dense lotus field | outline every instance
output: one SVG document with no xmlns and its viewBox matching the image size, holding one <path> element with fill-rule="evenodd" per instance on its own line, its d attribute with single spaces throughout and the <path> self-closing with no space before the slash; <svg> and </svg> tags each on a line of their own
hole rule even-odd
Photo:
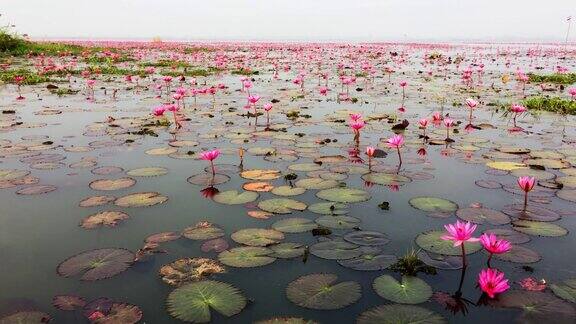
<svg viewBox="0 0 576 324">
<path fill-rule="evenodd" d="M 576 323 L 576 119 L 576 47 L 562 45 L 330 44 L 105 42 L 40 44 L 32 50 L 0 55 L 0 258 L 0 324 L 23 323 L 309 323 Z"/>
</svg>

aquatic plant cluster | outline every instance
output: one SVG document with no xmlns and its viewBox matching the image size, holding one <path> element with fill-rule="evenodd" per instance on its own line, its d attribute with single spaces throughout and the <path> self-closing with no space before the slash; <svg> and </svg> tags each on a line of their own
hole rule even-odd
<svg viewBox="0 0 576 324">
<path fill-rule="evenodd" d="M 0 213 L 2 224 L 19 224 L 3 234 L 13 250 L 6 253 L 16 274 L 2 280 L 0 323 L 165 323 L 176 322 L 335 323 L 440 323 L 484 320 L 486 309 L 500 323 L 573 323 L 576 316 L 576 276 L 572 259 L 574 238 L 568 233 L 575 227 L 576 177 L 576 89 L 574 75 L 576 48 L 570 46 L 410 44 L 329 44 L 122 42 L 35 43 L 2 35 L 0 142 L 0 200 L 7 210 Z M 48 280 L 40 293 L 17 289 L 25 281 L 37 282 L 37 278 Z M 48 256 L 23 263 L 25 253 Z"/>
</svg>

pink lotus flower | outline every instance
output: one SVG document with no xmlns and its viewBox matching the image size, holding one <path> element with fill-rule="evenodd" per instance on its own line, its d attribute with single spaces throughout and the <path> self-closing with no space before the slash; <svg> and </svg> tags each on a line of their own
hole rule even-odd
<svg viewBox="0 0 576 324">
<path fill-rule="evenodd" d="M 453 246 L 456 247 L 461 245 L 465 242 L 477 242 L 480 240 L 471 236 L 476 229 L 477 225 L 467 222 L 460 222 L 459 220 L 454 224 L 448 224 L 444 226 L 446 230 L 449 234 L 441 237 L 440 239 L 454 241 Z"/>
<path fill-rule="evenodd" d="M 206 151 L 201 153 L 200 155 L 202 160 L 206 160 L 209 161 L 211 166 L 212 174 L 215 175 L 214 160 L 220 155 L 220 151 L 218 149 L 214 149 L 216 150 Z"/>
<path fill-rule="evenodd" d="M 406 83 L 408 82 L 404 80 L 399 83 L 401 87 L 406 87 L 408 83 Z"/>
<path fill-rule="evenodd" d="M 258 95 L 250 95 L 249 97 L 248 95 L 248 100 L 250 104 L 255 104 L 260 100 L 260 96 Z"/>
<path fill-rule="evenodd" d="M 366 155 L 370 157 L 373 157 L 375 152 L 375 148 L 371 146 L 367 146 L 369 147 L 366 147 Z"/>
<path fill-rule="evenodd" d="M 265 103 L 263 107 L 266 112 L 269 112 L 273 107 L 274 106 L 270 103 Z"/>
<path fill-rule="evenodd" d="M 454 120 L 450 118 L 445 118 L 444 121 L 444 125 L 448 128 L 452 127 L 454 124 Z"/>
<path fill-rule="evenodd" d="M 524 192 L 528 193 L 534 188 L 535 184 L 535 179 L 534 177 L 524 176 L 519 178 L 518 179 L 517 181 L 519 186 Z"/>
<path fill-rule="evenodd" d="M 473 109 L 477 107 L 478 106 L 478 102 L 475 100 L 471 98 L 469 98 L 465 101 L 467 105 L 470 109 Z"/>
<path fill-rule="evenodd" d="M 511 246 L 510 242 L 506 240 L 502 239 L 498 239 L 496 235 L 489 233 L 485 233 L 480 236 L 480 241 L 484 248 L 491 254 L 500 254 L 508 252 L 510 250 Z"/>
<path fill-rule="evenodd" d="M 441 113 L 439 112 L 434 112 L 432 116 L 433 120 L 433 122 L 440 122 L 442 119 Z"/>
<path fill-rule="evenodd" d="M 572 97 L 572 99 L 576 99 L 576 87 L 574 87 L 569 89 L 568 88 L 568 92 Z"/>
<path fill-rule="evenodd" d="M 403 145 L 404 141 L 404 139 L 402 135 L 395 135 L 393 136 L 387 140 L 387 144 L 390 148 L 394 148 L 398 149 L 399 148 Z"/>
<path fill-rule="evenodd" d="M 517 104 L 512 104 L 511 108 L 509 109 L 513 112 L 517 114 L 526 112 L 527 110 L 524 106 Z"/>
<path fill-rule="evenodd" d="M 426 128 L 428 124 L 428 119 L 424 118 L 419 120 L 419 125 L 424 128 Z"/>
<path fill-rule="evenodd" d="M 167 109 L 163 106 L 157 106 L 159 107 L 155 107 L 152 112 L 153 115 L 159 117 L 159 116 L 163 116 L 166 110 Z"/>
<path fill-rule="evenodd" d="M 349 116 L 352 121 L 360 121 L 358 120 L 362 119 L 362 115 L 360 114 L 350 114 Z"/>
<path fill-rule="evenodd" d="M 499 271 L 495 269 L 487 268 L 489 269 L 483 269 L 479 274 L 478 283 L 482 291 L 487 294 L 491 298 L 495 298 L 496 295 L 502 293 L 506 291 L 510 288 L 508 282 L 508 280 L 504 278 L 504 273 Z"/>
<path fill-rule="evenodd" d="M 319 93 L 324 96 L 326 96 L 328 91 L 328 88 L 323 86 L 324 87 L 320 87 L 319 89 Z"/>
<path fill-rule="evenodd" d="M 172 76 L 163 76 L 162 80 L 166 83 L 168 83 L 172 82 L 172 78 L 173 80 Z"/>
<path fill-rule="evenodd" d="M 358 120 L 350 123 L 350 127 L 356 132 L 358 132 L 365 126 L 365 122 L 360 120 Z"/>
</svg>

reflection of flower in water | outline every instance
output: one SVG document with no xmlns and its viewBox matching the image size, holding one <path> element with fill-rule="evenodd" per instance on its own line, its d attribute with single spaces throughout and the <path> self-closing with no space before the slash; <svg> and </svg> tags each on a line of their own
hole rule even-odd
<svg viewBox="0 0 576 324">
<path fill-rule="evenodd" d="M 363 159 L 359 156 L 360 152 L 358 148 L 350 148 L 348 151 L 349 158 L 350 162 L 355 163 L 364 163 Z"/>
<path fill-rule="evenodd" d="M 399 186 L 398 184 L 392 184 L 388 186 L 389 190 L 394 192 L 398 192 L 400 187 Z"/>
<path fill-rule="evenodd" d="M 547 284 L 545 280 L 543 279 L 539 280 L 535 280 L 537 279 L 530 277 L 528 277 L 523 279 L 518 282 L 521 287 L 526 290 L 531 291 L 542 291 L 546 288 Z"/>
<path fill-rule="evenodd" d="M 419 149 L 418 149 L 417 153 L 418 155 L 423 157 L 427 155 L 427 150 L 423 147 Z"/>
<path fill-rule="evenodd" d="M 212 199 L 215 195 L 219 193 L 219 190 L 216 188 L 212 186 L 211 186 L 201 190 L 202 195 L 205 199 L 206 198 Z"/>
<path fill-rule="evenodd" d="M 438 303 L 443 306 L 448 310 L 454 315 L 461 312 L 465 316 L 468 312 L 468 308 L 467 304 L 470 302 L 460 297 L 456 294 L 451 296 L 449 293 L 439 291 L 434 293 L 432 298 Z"/>
<path fill-rule="evenodd" d="M 366 188 L 370 188 L 374 186 L 375 184 L 374 182 L 366 181 L 364 181 L 364 185 Z"/>
</svg>

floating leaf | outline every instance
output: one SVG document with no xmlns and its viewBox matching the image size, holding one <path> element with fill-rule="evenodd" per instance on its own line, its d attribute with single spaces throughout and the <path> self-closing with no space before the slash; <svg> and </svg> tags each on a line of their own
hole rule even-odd
<svg viewBox="0 0 576 324">
<path fill-rule="evenodd" d="M 448 256 L 440 254 L 430 253 L 423 251 L 419 251 L 417 254 L 418 258 L 427 265 L 436 268 L 446 270 L 454 270 L 462 268 L 462 260 L 461 256 Z"/>
<path fill-rule="evenodd" d="M 50 315 L 39 311 L 22 311 L 0 318 L 0 324 L 36 324 L 47 323 L 51 320 Z"/>
<path fill-rule="evenodd" d="M 224 174 L 219 174 L 217 173 L 213 175 L 212 173 L 201 173 L 196 175 L 195 175 L 188 178 L 187 181 L 188 182 L 195 185 L 199 185 L 205 187 L 213 186 L 225 183 L 229 181 L 230 177 Z"/>
<path fill-rule="evenodd" d="M 316 203 L 309 206 L 308 210 L 314 213 L 328 215 L 343 215 L 349 212 L 347 205 L 342 203 L 326 202 L 319 202 L 321 203 Z"/>
<path fill-rule="evenodd" d="M 289 170 L 294 171 L 307 172 L 321 170 L 324 168 L 320 165 L 315 163 L 300 163 L 298 164 L 293 164 L 288 167 Z"/>
<path fill-rule="evenodd" d="M 255 192 L 249 191 L 245 191 L 240 193 L 236 190 L 230 190 L 228 191 L 220 192 L 213 197 L 213 200 L 219 203 L 230 205 L 243 204 L 248 203 L 254 201 L 258 198 L 259 194 Z"/>
<path fill-rule="evenodd" d="M 159 271 L 159 274 L 162 280 L 166 283 L 173 286 L 180 286 L 187 283 L 202 280 L 213 274 L 223 273 L 227 270 L 218 262 L 208 258 L 182 258 L 161 267 Z"/>
<path fill-rule="evenodd" d="M 144 168 L 140 168 L 134 169 L 127 171 L 127 174 L 131 176 L 140 177 L 152 177 L 165 175 L 169 172 L 166 168 L 160 167 L 146 167 Z"/>
<path fill-rule="evenodd" d="M 359 189 L 349 188 L 333 188 L 329 189 L 322 190 L 316 193 L 316 195 L 318 198 L 334 202 L 347 203 L 353 203 L 366 201 L 370 199 L 371 195 L 367 192 L 363 190 Z"/>
<path fill-rule="evenodd" d="M 80 227 L 87 229 L 93 229 L 101 226 L 114 227 L 118 225 L 121 221 L 129 218 L 128 214 L 118 211 L 106 211 L 98 213 L 89 216 L 82 220 Z"/>
<path fill-rule="evenodd" d="M 333 188 L 338 186 L 339 182 L 335 180 L 327 180 L 320 178 L 306 178 L 304 179 L 299 180 L 294 184 L 298 187 L 306 189 L 317 189 L 319 190 Z"/>
<path fill-rule="evenodd" d="M 558 225 L 550 223 L 533 221 L 521 220 L 517 220 L 512 223 L 514 231 L 515 230 L 529 235 L 540 236 L 555 237 L 567 235 L 568 231 L 564 228 Z"/>
<path fill-rule="evenodd" d="M 113 179 L 101 179 L 90 182 L 89 187 L 94 190 L 107 191 L 112 191 L 116 190 L 125 189 L 133 186 L 136 184 L 136 180 L 128 177 Z"/>
<path fill-rule="evenodd" d="M 513 205 L 508 205 L 503 208 L 502 212 L 512 217 L 524 220 L 546 222 L 550 222 L 558 220 L 561 216 L 556 212 L 552 210 L 541 207 L 535 206 L 527 206 L 526 208 L 521 204 L 515 204 Z"/>
<path fill-rule="evenodd" d="M 310 231 L 318 227 L 316 223 L 311 220 L 304 218 L 287 218 L 278 221 L 272 224 L 272 228 L 278 231 L 286 233 L 300 233 Z"/>
<path fill-rule="evenodd" d="M 105 248 L 103 249 L 97 249 L 83 252 L 72 257 L 62 262 L 57 269 L 58 274 L 65 277 L 69 277 L 82 274 L 81 280 L 92 281 L 108 278 L 118 274 L 129 268 L 134 259 L 134 254 L 128 250 L 116 248 Z"/>
<path fill-rule="evenodd" d="M 242 229 L 232 234 L 231 238 L 238 243 L 250 246 L 266 246 L 277 243 L 285 238 L 282 232 L 272 229 L 250 228 L 246 229 Z"/>
<path fill-rule="evenodd" d="M 488 162 L 486 165 L 490 168 L 503 171 L 511 171 L 513 170 L 527 168 L 526 164 L 508 161 L 497 161 L 493 162 Z"/>
<path fill-rule="evenodd" d="M 146 244 L 147 243 L 162 243 L 171 241 L 179 239 L 181 236 L 181 234 L 177 232 L 159 232 L 161 233 L 156 233 L 149 236 L 145 239 Z"/>
<path fill-rule="evenodd" d="M 364 252 L 359 247 L 359 246 L 348 242 L 332 240 L 333 241 L 328 241 L 320 242 L 315 244 L 310 247 L 310 253 L 316 256 L 324 259 L 333 260 L 343 260 L 355 258 L 360 256 Z"/>
<path fill-rule="evenodd" d="M 390 239 L 384 234 L 380 232 L 370 231 L 354 231 L 349 233 L 344 236 L 344 240 L 357 245 L 366 246 L 379 246 L 384 245 L 390 242 Z"/>
<path fill-rule="evenodd" d="M 413 207 L 420 210 L 428 212 L 433 212 L 450 213 L 455 211 L 458 209 L 458 205 L 451 201 L 445 199 L 433 197 L 417 197 L 410 199 L 409 203 Z"/>
<path fill-rule="evenodd" d="M 256 170 L 246 170 L 242 172 L 241 172 L 240 176 L 243 178 L 253 180 L 273 180 L 278 178 L 281 176 L 281 172 L 279 170 L 269 169 L 264 170 L 258 169 L 254 169 Z"/>
<path fill-rule="evenodd" d="M 274 194 L 280 196 L 294 196 L 303 194 L 306 190 L 305 188 L 286 186 L 278 186 L 271 190 L 272 194 Z"/>
<path fill-rule="evenodd" d="M 229 317 L 238 314 L 246 305 L 246 299 L 239 290 L 226 283 L 208 280 L 188 284 L 173 290 L 169 295 L 167 301 L 168 311 L 170 315 L 183 321 L 194 323 L 206 323 L 211 321 L 211 309 L 225 316 Z"/>
<path fill-rule="evenodd" d="M 272 198 L 274 199 L 269 199 L 261 201 L 258 205 L 258 209 L 259 208 L 265 211 L 277 214 L 287 214 L 292 213 L 293 210 L 302 211 L 306 209 L 306 204 L 296 200 L 285 198 Z"/>
<path fill-rule="evenodd" d="M 336 283 L 338 277 L 333 274 L 310 274 L 299 278 L 288 285 L 286 293 L 289 300 L 299 306 L 307 308 L 323 310 L 331 310 L 343 308 L 354 303 L 360 299 L 361 295 L 361 288 L 358 283 L 351 281 Z"/>
<path fill-rule="evenodd" d="M 430 232 L 425 232 L 417 236 L 415 241 L 418 246 L 427 251 L 438 254 L 457 256 L 457 255 L 461 255 L 461 246 L 454 247 L 453 242 L 441 239 L 441 236 L 446 235 L 446 232 L 442 231 L 428 231 Z M 466 254 L 474 253 L 480 250 L 483 246 L 478 242 L 466 242 L 464 243 Z"/>
<path fill-rule="evenodd" d="M 86 304 L 86 300 L 82 297 L 71 295 L 58 295 L 53 297 L 52 303 L 57 309 L 65 311 L 72 311 L 83 308 Z"/>
<path fill-rule="evenodd" d="M 57 188 L 56 186 L 50 185 L 34 185 L 32 186 L 28 186 L 16 191 L 16 194 L 23 195 L 36 195 L 48 193 L 56 190 Z"/>
<path fill-rule="evenodd" d="M 361 221 L 359 219 L 354 217 L 341 215 L 342 216 L 322 216 L 316 219 L 316 223 L 322 226 L 334 229 L 352 229 L 358 227 Z"/>
<path fill-rule="evenodd" d="M 568 279 L 561 283 L 555 284 L 550 284 L 550 288 L 555 295 L 569 302 L 576 303 L 576 279 Z"/>
<path fill-rule="evenodd" d="M 234 267 L 246 268 L 263 266 L 272 263 L 277 259 L 272 256 L 274 252 L 270 248 L 261 247 L 239 247 L 221 252 L 218 256 L 219 259 L 223 264 Z"/>
<path fill-rule="evenodd" d="M 133 305 L 121 303 L 114 303 L 111 307 L 110 311 L 103 317 L 97 319 L 92 323 L 99 324 L 133 324 L 137 323 L 141 320 L 142 316 L 142 312 L 139 307 Z"/>
<path fill-rule="evenodd" d="M 258 192 L 267 192 L 271 191 L 274 187 L 271 183 L 267 182 L 250 182 L 246 183 L 242 186 L 244 190 Z"/>
<path fill-rule="evenodd" d="M 113 196 L 102 195 L 104 196 L 94 196 L 83 199 L 79 204 L 80 207 L 92 207 L 104 205 L 114 201 L 117 198 Z"/>
<path fill-rule="evenodd" d="M 217 238 L 210 240 L 206 241 L 202 244 L 201 249 L 204 252 L 208 252 L 213 251 L 219 253 L 227 249 L 228 249 L 229 245 L 227 241 L 221 238 Z"/>
<path fill-rule="evenodd" d="M 401 283 L 389 275 L 383 275 L 374 279 L 373 287 L 378 295 L 382 297 L 397 303 L 408 304 L 416 304 L 426 302 L 432 295 L 432 288 L 423 280 L 413 276 L 403 276 Z"/>
<path fill-rule="evenodd" d="M 306 320 L 302 318 L 290 317 L 275 317 L 273 318 L 267 319 L 265 320 L 257 321 L 253 324 L 318 324 L 318 323 L 311 320 Z"/>
<path fill-rule="evenodd" d="M 167 201 L 168 197 L 164 196 L 159 193 L 155 192 L 143 192 L 139 193 L 135 193 L 124 196 L 119 198 L 115 200 L 114 205 L 121 207 L 147 207 L 163 203 Z"/>
<path fill-rule="evenodd" d="M 525 324 L 535 324 L 548 323 L 552 318 L 554 323 L 573 323 L 576 316 L 576 311 L 572 305 L 560 299 L 549 293 L 541 292 L 518 290 L 511 290 L 501 295 L 496 299 L 490 300 L 490 305 L 496 307 L 520 309 L 521 313 L 517 318 L 515 322 Z"/>
<path fill-rule="evenodd" d="M 408 177 L 404 176 L 393 173 L 369 173 L 368 174 L 364 174 L 361 178 L 366 181 L 377 184 L 389 186 L 387 185 L 401 185 L 413 181 Z"/>
<path fill-rule="evenodd" d="M 536 252 L 532 250 L 522 246 L 516 245 L 512 245 L 510 250 L 508 252 L 501 254 L 497 254 L 493 256 L 496 258 L 505 261 L 516 263 L 533 263 L 537 262 L 541 260 L 541 256 Z"/>
<path fill-rule="evenodd" d="M 502 229 L 498 228 L 496 229 L 490 229 L 485 231 L 485 233 L 490 233 L 495 235 L 500 239 L 504 239 L 508 241 L 513 244 L 519 244 L 526 243 L 530 241 L 530 237 L 528 235 L 509 229 Z"/>
<path fill-rule="evenodd" d="M 397 257 L 393 255 L 380 254 L 378 249 L 371 248 L 373 249 L 362 249 L 362 254 L 358 256 L 350 259 L 340 260 L 336 261 L 342 266 L 356 270 L 363 271 L 375 271 L 382 270 L 386 269 L 392 265 L 397 262 Z"/>
<path fill-rule="evenodd" d="M 303 256 L 305 252 L 306 248 L 303 244 L 287 242 L 286 243 L 282 243 L 270 246 L 270 249 L 275 252 L 271 256 L 278 258 L 287 259 Z"/>
<path fill-rule="evenodd" d="M 362 313 L 358 318 L 357 323 L 360 324 L 373 324 L 377 323 L 386 324 L 444 324 L 448 322 L 440 315 L 423 307 L 408 305 L 401 305 L 395 304 L 393 305 L 382 305 Z"/>
<path fill-rule="evenodd" d="M 466 221 L 478 224 L 482 224 L 487 223 L 493 225 L 502 225 L 510 223 L 510 218 L 505 214 L 499 211 L 491 209 L 485 208 L 474 208 L 471 207 L 467 208 L 461 208 L 456 211 L 456 215 L 457 217 Z"/>
<path fill-rule="evenodd" d="M 183 236 L 189 239 L 196 240 L 206 240 L 215 239 L 221 237 L 225 234 L 223 230 L 208 222 L 200 222 L 195 225 L 185 228 L 183 232 Z"/>
</svg>

